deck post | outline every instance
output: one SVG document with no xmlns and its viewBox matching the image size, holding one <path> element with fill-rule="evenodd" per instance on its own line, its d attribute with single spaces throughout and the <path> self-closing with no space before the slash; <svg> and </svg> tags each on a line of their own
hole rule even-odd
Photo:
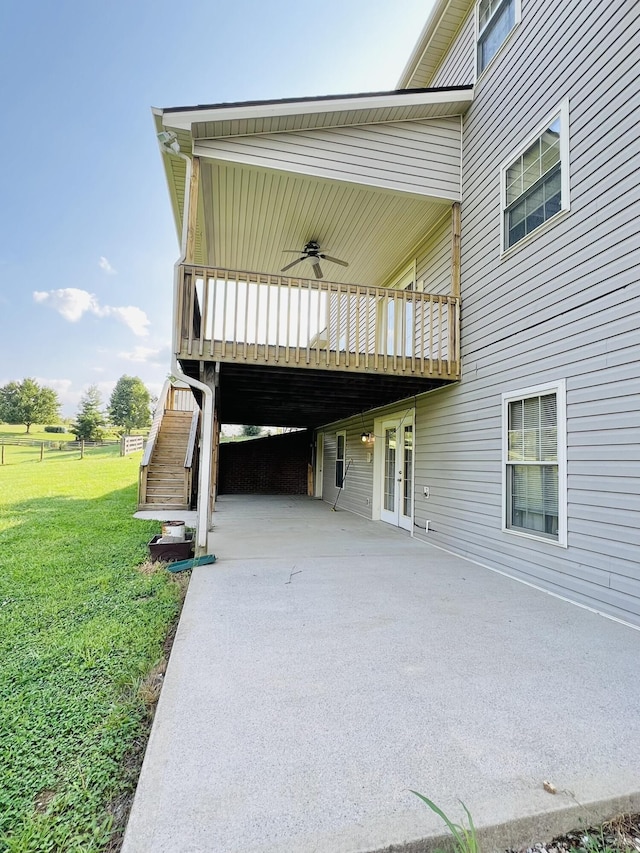
<svg viewBox="0 0 640 853">
<path fill-rule="evenodd" d="M 195 248 L 197 226 L 197 218 L 199 191 L 200 167 L 200 159 L 196 156 L 192 157 L 188 211 L 183 211 L 183 215 L 187 220 L 187 233 L 185 259 L 186 264 L 194 264 Z"/>
<path fill-rule="evenodd" d="M 461 251 L 461 221 L 460 202 L 455 202 L 452 206 L 452 270 L 451 295 L 460 299 L 461 291 L 461 283 L 460 279 L 461 273 L 461 265 L 460 261 Z"/>
</svg>

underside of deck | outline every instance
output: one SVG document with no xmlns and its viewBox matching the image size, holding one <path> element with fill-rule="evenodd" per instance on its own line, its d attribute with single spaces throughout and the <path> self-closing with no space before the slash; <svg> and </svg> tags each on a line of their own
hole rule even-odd
<svg viewBox="0 0 640 853">
<path fill-rule="evenodd" d="M 254 365 L 221 363 L 217 397 L 220 423 L 300 427 L 316 427 L 426 392 L 450 383 L 441 380 L 424 377 L 387 376 L 379 373 L 355 373 Z M 182 362 L 183 371 L 194 378 L 200 378 L 200 361 Z"/>
</svg>

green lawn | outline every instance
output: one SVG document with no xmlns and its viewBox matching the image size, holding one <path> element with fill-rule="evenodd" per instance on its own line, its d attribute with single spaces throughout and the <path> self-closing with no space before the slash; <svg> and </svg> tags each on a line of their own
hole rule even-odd
<svg viewBox="0 0 640 853">
<path fill-rule="evenodd" d="M 120 458 L 117 448 L 100 448 L 83 458 L 53 450 L 39 462 L 39 453 L 24 447 L 22 455 L 0 469 L 0 851 L 13 853 L 106 851 L 121 828 L 125 801 L 133 788 L 139 756 L 150 719 L 141 680 L 162 657 L 164 640 L 179 611 L 184 583 L 165 571 L 145 573 L 136 568 L 146 558 L 146 543 L 160 524 L 133 519 L 140 454 Z"/>
<path fill-rule="evenodd" d="M 71 441 L 75 440 L 75 436 L 71 432 L 59 433 L 44 432 L 44 425 L 32 424 L 28 434 L 24 425 L 16 425 L 0 423 L 0 440 L 10 440 L 14 439 L 23 440 L 50 441 Z M 104 436 L 109 440 L 119 439 L 117 432 L 109 432 Z"/>
</svg>

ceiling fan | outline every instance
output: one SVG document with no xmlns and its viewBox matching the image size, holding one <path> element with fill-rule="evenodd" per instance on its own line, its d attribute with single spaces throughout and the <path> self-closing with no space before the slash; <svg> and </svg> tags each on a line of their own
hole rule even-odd
<svg viewBox="0 0 640 853">
<path fill-rule="evenodd" d="M 350 265 L 346 262 L 321 252 L 319 243 L 315 241 L 307 242 L 302 251 L 298 250 L 284 250 L 284 252 L 289 253 L 301 254 L 301 256 L 281 269 L 281 273 L 287 271 L 299 263 L 307 259 L 311 260 L 315 276 L 319 279 L 324 278 L 320 264 L 321 259 L 346 267 Z"/>
</svg>

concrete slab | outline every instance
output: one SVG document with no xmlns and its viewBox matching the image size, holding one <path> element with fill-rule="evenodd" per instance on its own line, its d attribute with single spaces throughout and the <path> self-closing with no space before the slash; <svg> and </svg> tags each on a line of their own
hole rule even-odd
<svg viewBox="0 0 640 853">
<path fill-rule="evenodd" d="M 442 833 L 441 823 L 408 789 L 423 791 L 459 820 L 462 798 L 485 833 L 485 850 L 533 841 L 619 808 L 640 808 L 639 632 L 411 539 L 407 534 L 309 499 L 250 499 L 219 500 L 213 541 L 218 563 L 194 571 L 171 657 L 122 853 L 201 853 L 350 853 L 427 850 Z M 547 778 L 558 788 L 558 795 L 546 794 L 541 785 Z"/>
</svg>

